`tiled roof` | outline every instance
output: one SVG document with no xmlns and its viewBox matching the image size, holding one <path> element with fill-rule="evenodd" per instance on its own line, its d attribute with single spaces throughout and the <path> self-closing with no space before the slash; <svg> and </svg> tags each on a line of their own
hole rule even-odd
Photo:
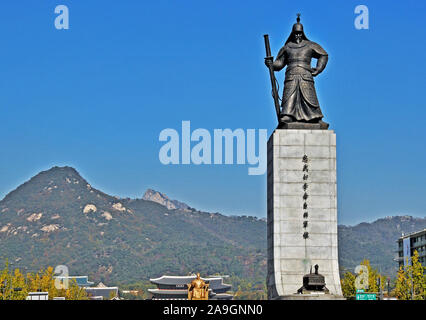
<svg viewBox="0 0 426 320">
<path fill-rule="evenodd" d="M 189 283 L 197 277 L 195 276 L 169 276 L 163 275 L 162 277 L 154 279 L 150 279 L 150 281 L 154 284 L 162 284 L 181 285 L 187 284 Z M 201 278 L 204 280 L 206 279 Z"/>
<path fill-rule="evenodd" d="M 93 282 L 88 281 L 88 276 L 56 276 L 53 278 L 63 280 L 67 279 L 70 281 L 75 280 L 78 286 L 83 287 L 91 286 L 95 283 Z"/>
<path fill-rule="evenodd" d="M 153 284 L 172 285 L 184 285 L 188 284 L 197 277 L 195 275 L 189 276 L 171 276 L 163 275 L 162 277 L 154 279 L 150 279 L 150 280 Z M 228 284 L 223 284 L 223 278 L 219 276 L 215 277 L 205 278 L 201 278 L 201 279 L 210 284 L 210 288 L 214 289 L 212 290 L 219 289 L 223 289 L 227 288 L 231 289 L 232 286 Z"/>
<path fill-rule="evenodd" d="M 118 287 L 110 287 L 98 288 L 92 287 L 94 288 L 87 287 L 85 289 L 87 293 L 93 296 L 102 296 L 105 298 L 109 299 L 110 297 L 110 293 L 113 292 L 115 296 L 118 294 Z"/>
<path fill-rule="evenodd" d="M 186 290 L 172 289 L 148 289 L 149 292 L 156 295 L 164 295 L 162 296 L 169 295 L 171 296 L 176 295 L 187 295 L 188 293 L 188 291 Z M 212 297 L 216 295 L 210 288 L 209 291 L 209 297 Z"/>
</svg>

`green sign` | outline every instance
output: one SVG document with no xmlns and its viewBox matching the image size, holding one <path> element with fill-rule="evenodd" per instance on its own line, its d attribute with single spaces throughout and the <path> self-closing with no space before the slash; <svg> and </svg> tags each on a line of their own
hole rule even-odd
<svg viewBox="0 0 426 320">
<path fill-rule="evenodd" d="M 359 293 L 363 293 L 366 291 L 363 289 L 357 289 L 356 292 Z"/>
<path fill-rule="evenodd" d="M 376 295 L 375 293 L 357 293 L 356 296 L 356 300 L 377 300 Z"/>
</svg>

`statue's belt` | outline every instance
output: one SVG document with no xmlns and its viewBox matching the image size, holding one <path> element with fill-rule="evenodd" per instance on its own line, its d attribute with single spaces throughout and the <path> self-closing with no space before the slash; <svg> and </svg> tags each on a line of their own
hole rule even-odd
<svg viewBox="0 0 426 320">
<path fill-rule="evenodd" d="M 296 67 L 300 67 L 309 71 L 310 72 L 312 72 L 312 68 L 309 64 L 299 63 L 290 63 L 287 67 L 287 71 Z"/>
</svg>

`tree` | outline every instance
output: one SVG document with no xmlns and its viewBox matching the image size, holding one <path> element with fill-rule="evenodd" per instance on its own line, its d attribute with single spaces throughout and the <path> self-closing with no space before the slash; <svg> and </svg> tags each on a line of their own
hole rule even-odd
<svg viewBox="0 0 426 320">
<path fill-rule="evenodd" d="M 377 292 L 381 291 L 379 289 L 385 290 L 384 289 L 386 281 L 386 277 L 380 275 L 377 269 L 372 269 L 374 268 L 370 265 L 370 261 L 368 259 L 364 259 L 361 263 L 361 265 L 365 265 L 367 267 L 368 271 L 368 288 L 365 292 Z M 380 289 L 377 283 L 378 278 L 380 278 Z"/>
<path fill-rule="evenodd" d="M 109 296 L 109 300 L 113 300 L 112 299 L 117 297 L 117 296 L 114 291 L 110 291 Z"/>
<path fill-rule="evenodd" d="M 72 279 L 69 283 L 69 287 L 70 288 L 66 289 L 65 296 L 66 300 L 87 300 L 88 298 L 86 290 L 84 288 L 80 288 L 77 284 L 75 279 Z"/>
<path fill-rule="evenodd" d="M 400 300 L 426 300 L 426 277 L 424 274 L 424 268 L 419 261 L 419 256 L 417 250 L 415 250 L 411 259 L 411 265 L 406 264 L 404 267 L 401 266 L 398 272 L 395 292 L 395 296 Z"/>
<path fill-rule="evenodd" d="M 356 294 L 355 281 L 356 278 L 354 274 L 348 271 L 347 271 L 341 280 L 341 284 L 343 296 L 346 298 L 350 298 L 355 296 Z"/>
<path fill-rule="evenodd" d="M 41 279 L 39 273 L 34 274 L 32 273 L 28 273 L 27 276 L 27 288 L 29 292 L 36 292 L 40 290 L 41 290 Z"/>
<path fill-rule="evenodd" d="M 360 263 L 367 268 L 367 276 L 363 275 L 362 270 L 358 276 L 358 280 L 362 279 L 362 281 L 368 282 L 368 287 L 366 288 L 366 292 L 373 292 L 377 293 L 380 289 L 384 290 L 386 282 L 386 277 L 379 274 L 378 270 L 373 268 L 370 264 L 369 260 L 365 259 Z M 344 297 L 348 298 L 356 296 L 356 282 L 357 276 L 351 272 L 347 271 L 341 280 L 342 294 L 343 292 Z M 379 287 L 377 282 L 380 277 L 380 288 Z"/>
<path fill-rule="evenodd" d="M 77 284 L 75 280 L 71 281 L 68 289 L 60 289 L 56 288 L 53 268 L 49 266 L 44 270 L 40 270 L 37 274 L 29 273 L 24 276 L 19 269 L 15 269 L 13 273 L 10 273 L 8 261 L 6 259 L 5 268 L 0 271 L 0 300 L 25 300 L 29 292 L 34 292 L 41 291 L 48 292 L 49 296 L 49 300 L 59 296 L 65 297 L 70 300 L 83 300 L 87 299 L 87 294 L 84 288 L 80 288 Z M 15 290 L 19 288 L 21 290 Z"/>
<path fill-rule="evenodd" d="M 410 300 L 411 298 L 411 282 L 407 277 L 407 275 L 403 267 L 401 265 L 398 272 L 396 281 L 395 296 L 398 300 Z"/>
<path fill-rule="evenodd" d="M 11 277 L 9 273 L 9 264 L 7 258 L 6 260 L 4 269 L 1 271 L 0 276 L 0 297 L 2 300 L 6 300 L 10 299 L 10 285 Z"/>
<path fill-rule="evenodd" d="M 411 277 L 412 283 L 412 292 L 413 294 L 412 299 L 417 300 L 426 300 L 426 278 L 424 274 L 424 269 L 425 269 L 419 261 L 419 256 L 417 250 L 415 250 L 413 255 L 411 258 L 411 264 L 408 268 Z"/>
<path fill-rule="evenodd" d="M 13 290 L 12 290 L 10 299 L 13 300 L 25 300 L 28 294 L 28 293 L 25 276 L 21 273 L 19 269 L 15 269 L 12 279 L 12 284 Z M 15 289 L 20 289 L 19 291 Z"/>
<path fill-rule="evenodd" d="M 53 276 L 54 275 L 52 266 L 48 266 L 44 272 L 40 271 L 41 274 L 42 272 L 42 276 L 40 280 L 40 286 L 42 291 L 47 292 L 48 292 L 49 296 L 49 299 L 53 299 L 53 297 L 57 297 L 58 295 L 58 290 L 55 285 L 55 280 Z"/>
</svg>

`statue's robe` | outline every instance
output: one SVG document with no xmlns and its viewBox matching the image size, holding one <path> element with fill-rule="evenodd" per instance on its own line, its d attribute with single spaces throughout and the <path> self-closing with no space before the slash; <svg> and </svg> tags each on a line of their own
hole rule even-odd
<svg viewBox="0 0 426 320">
<path fill-rule="evenodd" d="M 279 52 L 276 59 L 281 61 L 287 67 L 285 77 L 284 88 L 282 97 L 281 114 L 281 118 L 287 115 L 294 117 L 296 121 L 307 122 L 315 122 L 321 120 L 323 117 L 317 97 L 314 85 L 314 80 L 312 74 L 311 62 L 312 58 L 318 59 L 317 68 L 320 72 L 324 69 L 328 59 L 328 54 L 321 46 L 314 42 L 307 40 L 303 40 L 299 44 L 292 42 L 287 42 Z"/>
</svg>

